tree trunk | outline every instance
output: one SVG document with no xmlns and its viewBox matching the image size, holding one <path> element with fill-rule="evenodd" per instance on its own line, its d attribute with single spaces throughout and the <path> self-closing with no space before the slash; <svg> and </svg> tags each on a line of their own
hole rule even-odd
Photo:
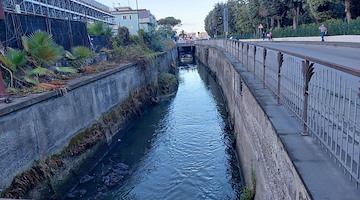
<svg viewBox="0 0 360 200">
<path fill-rule="evenodd" d="M 351 19 L 351 0 L 345 0 L 345 11 L 348 24 L 349 23 Z"/>
<path fill-rule="evenodd" d="M 276 28 L 274 27 L 275 21 L 273 17 L 271 19 L 270 25 L 271 29 L 272 29 Z"/>
<path fill-rule="evenodd" d="M 280 17 L 277 17 L 276 21 L 277 19 L 277 27 L 280 28 L 281 28 L 281 22 Z"/>
<path fill-rule="evenodd" d="M 296 31 L 298 28 L 299 15 L 300 7 L 296 6 L 298 7 L 293 8 L 293 29 Z"/>
<path fill-rule="evenodd" d="M 282 15 L 281 18 L 280 25 L 282 28 L 282 24 L 281 23 L 286 21 L 287 17 L 287 10 L 285 10 Z"/>
</svg>

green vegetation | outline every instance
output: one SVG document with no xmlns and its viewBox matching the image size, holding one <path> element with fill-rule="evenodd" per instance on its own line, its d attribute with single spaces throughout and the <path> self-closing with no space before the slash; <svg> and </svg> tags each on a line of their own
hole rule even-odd
<svg viewBox="0 0 360 200">
<path fill-rule="evenodd" d="M 73 73 L 77 71 L 78 70 L 80 72 L 84 72 L 87 65 L 85 61 L 88 58 L 96 56 L 96 54 L 91 53 L 89 49 L 86 47 L 81 46 L 77 46 L 77 47 L 72 48 L 71 53 L 67 51 L 65 51 L 65 55 L 69 62 L 70 67 L 65 67 L 59 68 L 61 67 L 55 68 L 60 72 L 65 72 Z M 75 67 L 77 70 L 74 70 Z"/>
<path fill-rule="evenodd" d="M 89 35 L 98 36 L 106 36 L 110 37 L 112 35 L 111 33 L 111 29 L 110 27 L 106 27 L 103 22 L 97 22 L 93 24 L 91 24 L 87 27 L 88 33 Z"/>
<path fill-rule="evenodd" d="M 72 48 L 70 52 L 65 50 L 54 42 L 52 35 L 39 30 L 28 36 L 22 36 L 23 49 L 0 48 L 0 69 L 5 73 L 2 73 L 7 89 L 11 96 L 23 96 L 30 93 L 36 93 L 39 91 L 54 90 L 62 88 L 67 84 L 63 80 L 79 77 L 79 73 L 90 73 L 110 69 L 119 65 L 115 63 L 135 62 L 142 66 L 144 66 L 154 58 L 157 53 L 172 49 L 175 45 L 171 39 L 163 36 L 163 32 L 152 30 L 146 33 L 143 29 L 139 30 L 138 35 L 130 35 L 129 30 L 125 27 L 120 27 L 117 34 L 113 37 L 110 27 L 106 27 L 103 23 L 96 23 L 88 26 L 88 31 L 90 35 L 107 37 L 112 45 L 109 49 L 102 48 L 102 53 L 106 53 L 109 61 L 108 63 L 99 63 L 94 66 L 88 66 L 87 58 L 88 59 L 97 55 L 93 53 L 86 47 L 80 46 Z M 176 19 L 172 20 L 170 18 L 160 23 L 171 28 L 182 21 Z"/>
<path fill-rule="evenodd" d="M 176 35 L 176 31 L 173 30 L 174 27 L 181 24 L 181 20 L 180 19 L 176 19 L 173 17 L 168 17 L 158 20 L 159 28 L 158 33 L 159 31 L 160 35 L 168 37 L 173 37 L 171 36 Z"/>
<path fill-rule="evenodd" d="M 15 72 L 17 69 L 17 67 L 20 67 L 25 65 L 27 61 L 27 57 L 25 52 L 23 51 L 10 48 L 8 48 L 4 56 L 1 56 L 0 54 L 0 61 L 8 68 L 12 71 Z"/>
<path fill-rule="evenodd" d="M 64 53 L 64 49 L 53 41 L 52 35 L 42 31 L 36 31 L 30 35 L 22 37 L 23 50 L 19 50 L 10 48 L 0 51 L 0 65 L 9 72 L 10 79 L 6 74 L 4 79 L 12 89 L 10 90 L 11 94 L 17 94 L 24 95 L 32 91 L 26 88 L 32 88 L 33 93 L 37 93 L 39 91 L 57 89 L 61 88 L 64 84 L 58 81 L 56 73 L 68 74 L 75 73 L 79 70 L 72 67 L 80 68 L 84 66 L 85 59 L 94 56 L 87 47 L 76 47 L 72 49 L 72 54 L 68 52 Z M 67 58 L 72 60 L 75 64 L 69 67 L 53 67 L 62 57 L 66 54 Z M 21 91 L 26 91 L 25 93 Z"/>
<path fill-rule="evenodd" d="M 29 37 L 25 36 L 22 37 L 22 41 L 24 48 L 24 50 L 30 55 L 28 56 L 32 59 L 28 59 L 29 62 L 34 65 L 35 68 L 41 68 L 45 66 L 43 65 L 49 65 L 60 59 L 62 56 L 63 48 L 59 46 L 54 42 L 52 37 L 51 35 L 41 31 L 37 31 L 32 34 Z"/>
<path fill-rule="evenodd" d="M 328 35 L 360 35 L 360 17 L 357 17 L 359 18 L 350 21 L 350 23 L 346 23 L 340 19 L 332 19 L 324 21 L 323 23 L 328 29 Z M 310 23 L 312 24 L 304 24 L 300 25 L 297 31 L 294 30 L 292 26 L 287 27 L 283 28 L 276 28 L 271 32 L 277 37 L 290 37 L 311 36 L 315 36 L 319 35 L 319 28 L 318 30 L 319 25 L 315 23 Z"/>
<path fill-rule="evenodd" d="M 184 39 L 186 39 L 187 35 L 183 29 L 179 34 L 179 38 Z"/>
<path fill-rule="evenodd" d="M 236 35 L 244 38 L 259 37 L 260 31 L 259 24 L 262 24 L 266 32 L 271 31 L 275 37 L 302 36 L 318 36 L 319 32 L 318 27 L 323 23 L 327 26 L 328 30 L 331 35 L 346 34 L 360 34 L 360 5 L 358 0 L 229 0 L 224 3 L 217 3 L 212 11 L 210 11 L 205 20 L 205 28 L 211 37 L 224 35 L 223 28 L 223 8 L 229 7 L 229 29 L 230 35 Z"/>
<path fill-rule="evenodd" d="M 251 173 L 251 186 L 245 186 L 241 191 L 240 200 L 253 200 L 255 198 L 256 190 L 256 185 L 255 172 L 252 166 Z"/>
<path fill-rule="evenodd" d="M 175 94 L 175 93 L 177 90 L 179 83 L 179 81 L 176 75 L 170 73 L 166 73 L 162 72 L 164 73 L 160 73 L 158 79 L 159 90 L 159 94 L 162 95 L 162 96 Z"/>
<path fill-rule="evenodd" d="M 112 42 L 113 50 L 117 60 L 124 60 L 133 62 L 137 62 L 139 64 L 144 66 L 148 62 L 153 59 L 157 52 L 161 52 L 166 51 L 171 49 L 175 46 L 173 42 L 170 38 L 166 38 L 162 37 L 160 32 L 154 30 L 147 32 L 141 29 L 138 31 L 138 35 L 131 35 L 130 37 L 129 31 L 125 28 L 120 28 L 118 36 L 114 37 Z"/>
</svg>

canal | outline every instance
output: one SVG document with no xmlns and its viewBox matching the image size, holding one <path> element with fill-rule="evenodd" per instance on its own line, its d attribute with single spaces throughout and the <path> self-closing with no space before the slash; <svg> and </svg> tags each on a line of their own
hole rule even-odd
<svg viewBox="0 0 360 200">
<path fill-rule="evenodd" d="M 99 199 L 107 200 L 138 199 L 167 199 L 171 200 L 198 199 L 238 199 L 242 184 L 241 174 L 233 145 L 233 138 L 227 129 L 226 120 L 226 108 L 220 92 L 215 81 L 201 65 L 192 65 L 188 68 L 179 70 L 180 85 L 175 97 L 149 108 L 139 120 L 116 140 L 116 144 L 110 150 L 89 173 L 88 175 L 82 178 L 74 190 L 65 197 L 65 199 Z"/>
</svg>

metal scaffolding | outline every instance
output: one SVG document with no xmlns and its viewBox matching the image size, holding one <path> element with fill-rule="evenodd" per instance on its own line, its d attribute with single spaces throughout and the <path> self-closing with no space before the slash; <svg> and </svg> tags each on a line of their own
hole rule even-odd
<svg viewBox="0 0 360 200">
<path fill-rule="evenodd" d="M 114 16 L 108 11 L 94 5 L 89 4 L 85 2 L 78 0 L 3 0 L 4 12 L 19 13 L 31 15 L 45 16 L 47 17 L 61 19 L 82 21 L 91 22 L 95 22 L 100 21 L 106 24 L 110 25 L 114 25 Z"/>
</svg>

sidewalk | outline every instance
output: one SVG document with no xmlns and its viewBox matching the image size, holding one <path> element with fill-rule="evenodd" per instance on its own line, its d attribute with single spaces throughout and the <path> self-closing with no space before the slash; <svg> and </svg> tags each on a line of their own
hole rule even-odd
<svg viewBox="0 0 360 200">
<path fill-rule="evenodd" d="M 278 38 L 274 37 L 272 41 L 266 40 L 264 40 L 264 42 L 273 42 L 271 41 L 280 42 L 288 42 L 305 43 L 318 44 L 322 44 L 338 46 L 344 46 L 349 47 L 360 48 L 360 35 L 339 35 L 337 36 L 326 36 L 325 39 L 325 43 L 321 42 L 321 38 L 320 36 L 310 37 L 294 37 Z M 245 39 L 239 41 L 255 41 L 260 42 L 258 41 L 263 41 L 262 39 Z"/>
</svg>

